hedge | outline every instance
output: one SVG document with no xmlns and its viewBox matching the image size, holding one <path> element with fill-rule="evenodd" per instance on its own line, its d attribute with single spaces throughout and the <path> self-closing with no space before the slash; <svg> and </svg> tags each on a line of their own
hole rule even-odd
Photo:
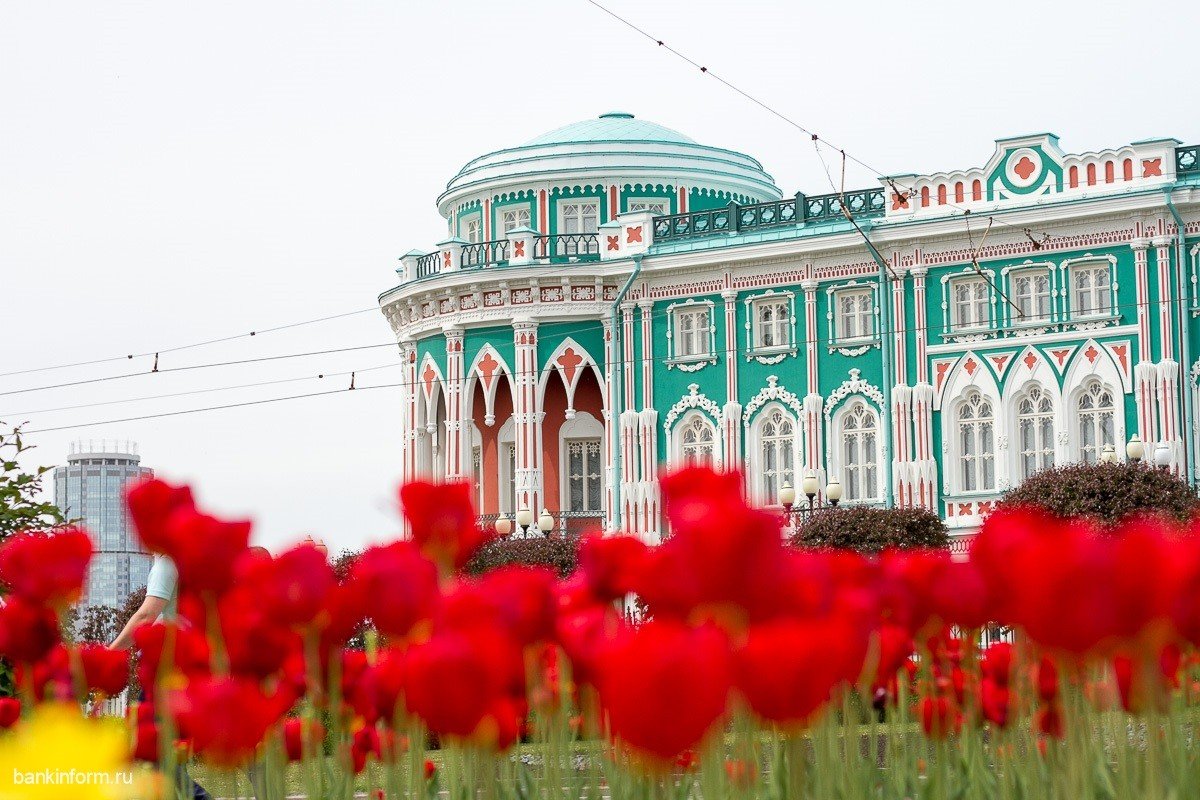
<svg viewBox="0 0 1200 800">
<path fill-rule="evenodd" d="M 931 548 L 944 548 L 948 546 L 948 535 L 944 524 L 937 514 L 924 508 L 880 508 L 865 506 L 845 506 L 820 508 L 801 522 L 798 531 L 789 539 L 793 545 L 800 547 L 846 549 L 866 553 L 877 553 L 886 549 Z"/>
</svg>

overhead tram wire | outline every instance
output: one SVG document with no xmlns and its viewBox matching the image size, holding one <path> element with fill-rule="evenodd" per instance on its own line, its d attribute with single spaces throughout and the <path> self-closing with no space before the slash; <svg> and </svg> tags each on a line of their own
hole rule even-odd
<svg viewBox="0 0 1200 800">
<path fill-rule="evenodd" d="M 298 382 L 348 376 L 354 373 L 364 373 L 404 366 L 398 361 L 393 363 L 337 372 L 327 372 L 281 379 L 196 389 L 164 394 L 125 398 L 49 408 L 7 412 L 0 412 L 0 418 L 14 418 L 26 415 L 56 412 L 173 398 L 224 391 L 229 391 Z"/>
<path fill-rule="evenodd" d="M 895 179 L 838 146 L 719 75 L 595 0 L 585 0 L 590 4 L 650 41 L 699 70 L 702 74 L 713 78 L 731 90 L 779 119 L 810 137 L 814 142 L 827 147 L 859 165 L 873 174 L 888 182 L 894 191 L 897 189 Z M 998 224 L 1020 231 L 1034 243 L 1035 249 L 1041 248 L 1038 240 L 1034 238 L 1028 227 L 1012 225 L 1001 220 L 996 220 Z M 904 186 L 904 192 L 895 192 L 906 199 L 913 197 L 916 190 L 911 186 Z M 965 213 L 970 210 L 947 201 L 946 205 Z M 1049 234 L 1043 232 L 1043 237 L 1040 242 L 1044 244 L 1049 238 Z"/>
<path fill-rule="evenodd" d="M 227 342 L 338 319 L 378 310 L 378 305 L 373 307 L 261 329 L 252 330 L 246 333 L 235 334 L 179 346 L 120 356 L 114 356 L 64 364 L 30 368 L 0 373 L 0 378 L 63 369 L 134 359 L 184 351 L 214 344 Z"/>
<path fill-rule="evenodd" d="M 393 342 L 336 348 L 326 350 L 287 354 L 224 362 L 217 362 L 164 369 L 160 373 L 177 372 L 303 357 L 397 346 L 397 342 Z M 130 378 L 150 375 L 158 373 L 128 373 L 67 383 L 0 392 L 0 396 L 5 396 Z M 1149 308 L 1180 304 L 1176 313 L 1182 313 L 1185 303 L 1192 299 L 1186 295 L 1168 300 L 1158 299 L 1112 305 L 1112 311 L 1135 311 L 1140 305 Z M 906 327 L 905 331 L 922 332 L 943 326 L 930 323 L 923 326 Z M 603 322 L 595 325 L 581 327 L 575 330 L 581 333 L 603 329 Z M 671 313 L 666 309 L 651 311 L 651 318 Z M 797 339 L 797 347 L 808 344 L 807 339 Z M 639 364 L 648 359 L 637 358 L 628 363 Z M 625 365 L 625 360 L 613 361 L 614 366 Z M 714 350 L 717 355 L 731 351 L 726 350 Z M 648 360 L 655 361 L 659 357 L 654 357 Z"/>
<path fill-rule="evenodd" d="M 104 420 L 43 428 L 31 429 L 22 433 L 31 434 L 130 422 L 218 410 L 260 405 L 296 399 L 338 394 L 350 391 L 389 388 L 413 388 L 421 386 L 422 381 L 414 382 L 402 381 L 385 384 L 361 386 L 251 401 L 108 420 Z M 1168 301 L 1160 300 L 1113 305 L 1112 312 L 1135 310 L 1140 306 L 1148 307 L 1179 304 L 1179 311 L 1186 309 L 1186 304 L 1191 298 L 1185 295 Z M 611 367 L 615 369 L 629 365 L 638 365 L 650 362 L 661 362 L 661 354 L 648 357 L 638 357 L 628 360 L 622 359 L 613 361 Z M 736 355 L 745 352 L 741 347 L 713 349 L 712 357 Z M 934 327 L 942 326 L 927 325 L 906 327 L 903 332 L 921 334 Z M 1014 343 L 1009 340 L 997 339 L 991 342 L 974 342 L 974 346 L 1002 346 Z M 901 332 L 895 326 L 879 335 L 881 346 L 889 337 Z M 798 339 L 796 343 L 797 350 L 810 344 L 807 339 Z M 513 378 L 526 374 L 525 370 L 504 374 Z M 543 369 L 527 373 L 539 377 Z"/>
</svg>

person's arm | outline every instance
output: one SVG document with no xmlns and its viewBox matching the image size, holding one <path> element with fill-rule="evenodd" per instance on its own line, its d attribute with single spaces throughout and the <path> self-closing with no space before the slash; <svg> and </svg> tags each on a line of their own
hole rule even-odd
<svg viewBox="0 0 1200 800">
<path fill-rule="evenodd" d="M 133 632 L 143 624 L 155 621 L 167 605 L 167 599 L 150 595 L 147 595 L 143 603 L 131 617 L 122 630 L 108 647 L 113 650 L 126 650 L 133 644 Z"/>
</svg>

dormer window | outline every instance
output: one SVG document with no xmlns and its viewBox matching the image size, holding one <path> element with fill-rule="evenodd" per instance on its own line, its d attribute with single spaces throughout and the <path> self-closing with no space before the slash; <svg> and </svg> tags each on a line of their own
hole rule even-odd
<svg viewBox="0 0 1200 800">
<path fill-rule="evenodd" d="M 522 207 L 520 208 L 513 208 L 501 209 L 500 216 L 502 234 L 506 234 L 510 231 L 520 228 L 530 228 L 530 212 L 528 207 Z"/>
<path fill-rule="evenodd" d="M 599 203 L 595 200 L 559 203 L 560 219 L 560 233 L 567 234 L 591 234 L 597 232 Z"/>
</svg>

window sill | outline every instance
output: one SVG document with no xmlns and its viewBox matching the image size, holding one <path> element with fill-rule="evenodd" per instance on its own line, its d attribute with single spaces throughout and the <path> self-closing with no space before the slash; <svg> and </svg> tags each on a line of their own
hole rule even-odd
<svg viewBox="0 0 1200 800">
<path fill-rule="evenodd" d="M 786 357 L 793 357 L 797 355 L 798 349 L 793 346 L 778 346 L 774 347 L 759 347 L 748 350 L 745 356 L 747 361 L 755 359 L 771 359 L 773 363 L 777 363 Z"/>
<path fill-rule="evenodd" d="M 1106 313 L 1108 314 L 1084 315 L 1070 315 L 1066 323 L 1068 325 L 1078 329 L 1081 326 L 1088 326 L 1105 325 L 1116 322 L 1120 320 L 1120 314 Z"/>
<path fill-rule="evenodd" d="M 686 372 L 696 371 L 707 365 L 717 363 L 717 359 L 715 355 L 709 355 L 705 355 L 666 359 L 665 363 L 668 369 L 676 368 Z"/>
<path fill-rule="evenodd" d="M 955 328 L 940 335 L 943 340 L 969 341 L 980 341 L 989 338 L 993 338 L 999 333 L 996 329 L 984 326 L 983 327 Z"/>
</svg>

